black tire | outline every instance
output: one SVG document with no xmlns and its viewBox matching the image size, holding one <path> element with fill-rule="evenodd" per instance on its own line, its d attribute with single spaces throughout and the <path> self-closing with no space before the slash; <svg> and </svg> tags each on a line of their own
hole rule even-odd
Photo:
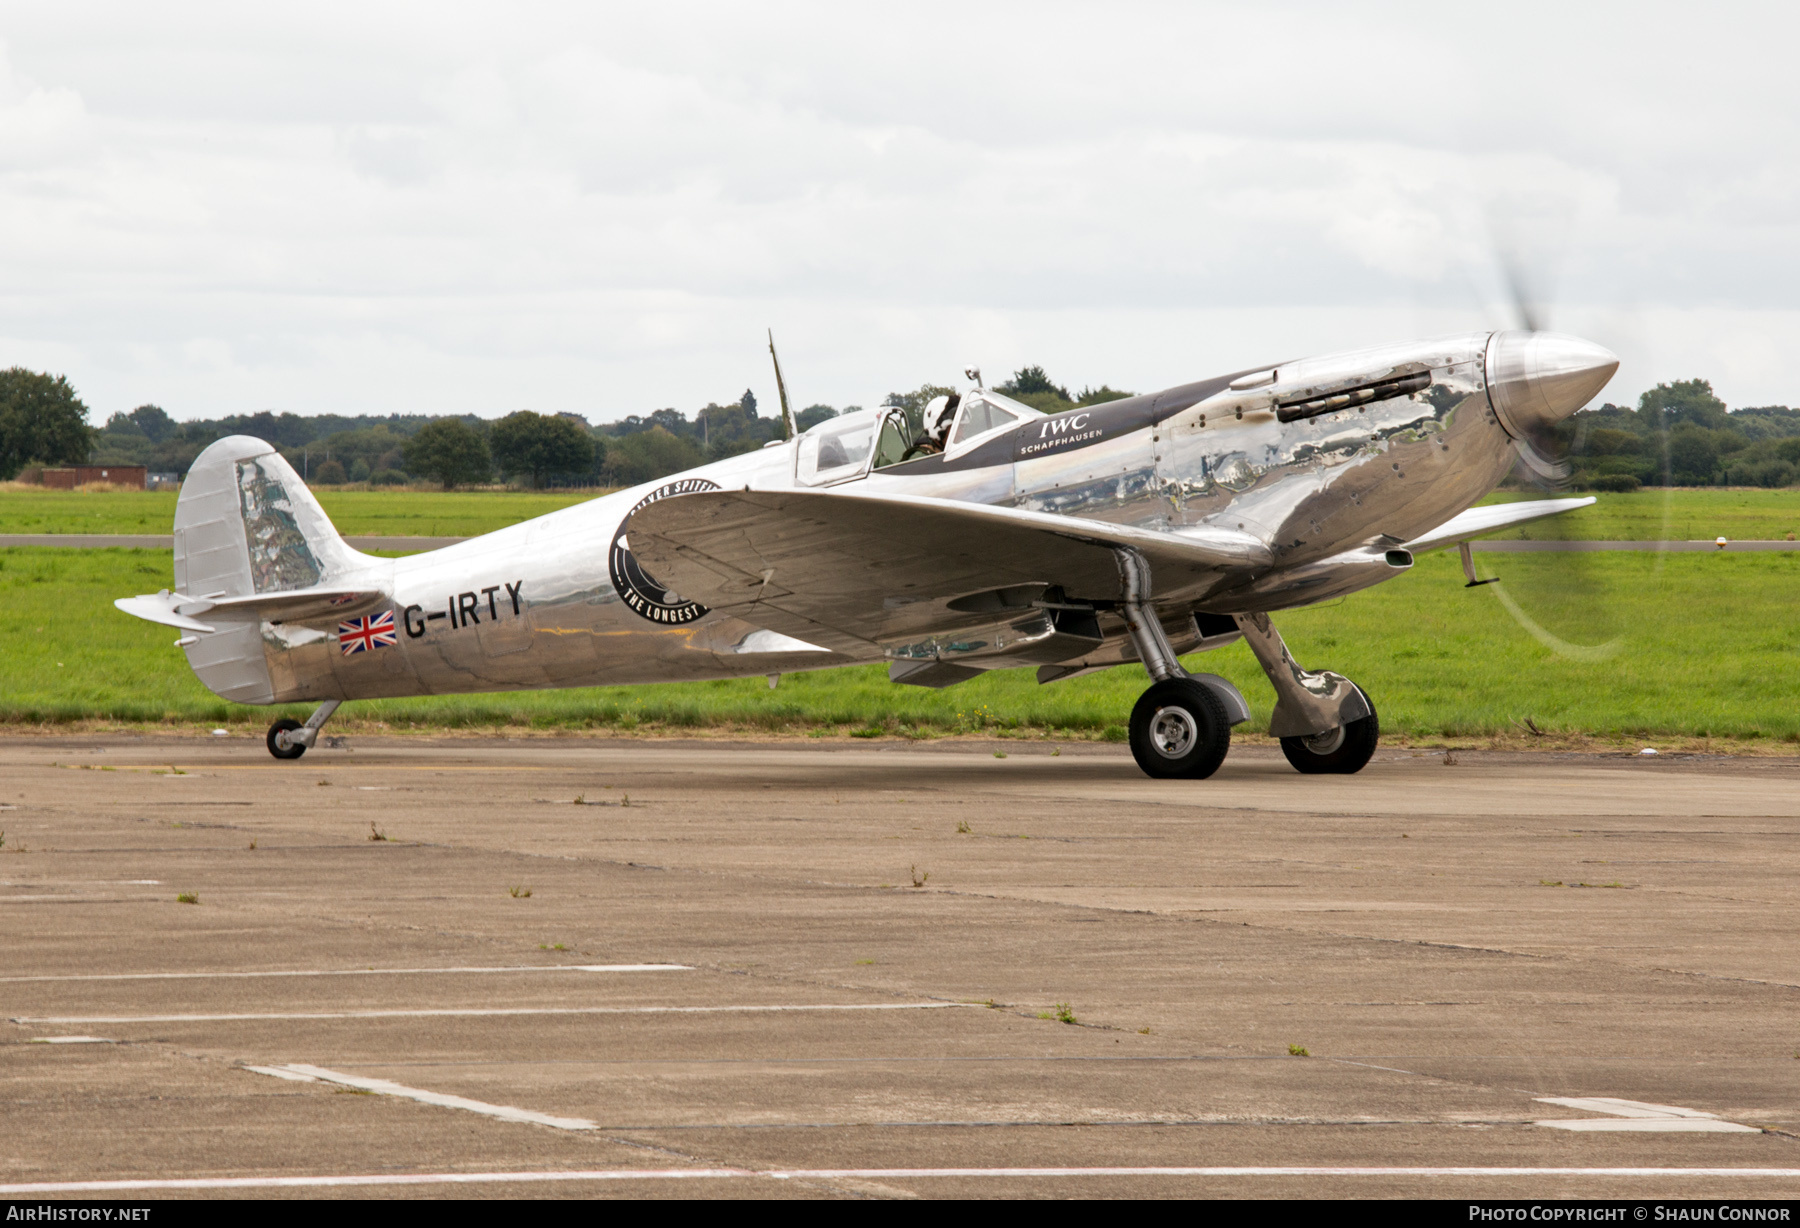
<svg viewBox="0 0 1800 1228">
<path fill-rule="evenodd" d="M 1135 760 L 1146 774 L 1155 778 L 1203 779 L 1211 776 L 1225 759 L 1230 743 L 1230 724 L 1223 704 L 1211 690 L 1192 679 L 1180 678 L 1154 683 L 1134 705 L 1130 725 L 1130 745 Z"/>
<path fill-rule="evenodd" d="M 283 748 L 277 742 L 278 733 L 295 731 L 303 728 L 302 723 L 290 718 L 283 718 L 274 722 L 269 728 L 266 738 L 267 745 L 271 754 L 278 759 L 287 760 L 299 759 L 305 752 L 306 746 L 302 743 L 295 743 Z"/>
<path fill-rule="evenodd" d="M 1379 721 L 1373 703 L 1369 700 L 1370 714 L 1324 735 L 1312 737 L 1285 737 L 1280 739 L 1284 755 L 1295 769 L 1304 774 L 1353 774 L 1359 771 L 1370 761 L 1379 743 Z M 1316 748 L 1322 744 L 1329 748 L 1322 752 Z"/>
</svg>

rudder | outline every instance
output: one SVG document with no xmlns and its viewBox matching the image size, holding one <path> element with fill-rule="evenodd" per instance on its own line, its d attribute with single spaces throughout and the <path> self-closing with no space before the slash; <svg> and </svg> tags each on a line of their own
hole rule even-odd
<svg viewBox="0 0 1800 1228">
<path fill-rule="evenodd" d="M 360 566 L 364 558 L 345 543 L 301 478 L 270 444 L 249 436 L 230 436 L 210 444 L 193 463 L 180 491 L 174 518 L 174 572 L 177 591 L 203 597 L 234 597 L 317 587 Z"/>
</svg>

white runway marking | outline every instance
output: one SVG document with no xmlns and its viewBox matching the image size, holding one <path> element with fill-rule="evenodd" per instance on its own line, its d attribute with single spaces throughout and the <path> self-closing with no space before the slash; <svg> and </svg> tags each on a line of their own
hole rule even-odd
<svg viewBox="0 0 1800 1228">
<path fill-rule="evenodd" d="M 587 1119 L 560 1117 L 510 1106 L 498 1105 L 406 1086 L 386 1080 L 352 1075 L 304 1064 L 289 1064 L 275 1067 L 246 1067 L 251 1070 L 280 1078 L 323 1081 L 384 1095 L 408 1099 L 435 1106 L 459 1109 L 506 1121 L 543 1125 L 565 1130 L 584 1131 L 596 1129 L 596 1123 Z"/>
<path fill-rule="evenodd" d="M 1688 1108 L 1606 1097 L 1573 1098 L 1569 1097 L 1538 1097 L 1537 1101 L 1585 1111 L 1611 1114 L 1607 1118 L 1563 1119 L 1538 1120 L 1535 1125 L 1578 1132 L 1744 1132 L 1761 1133 L 1759 1129 L 1719 1119 L 1716 1115 Z"/>
<path fill-rule="evenodd" d="M 0 983 L 215 979 L 233 979 L 432 974 L 477 974 L 551 972 L 651 972 L 695 969 L 687 965 L 657 963 L 652 964 L 532 965 L 483 967 L 475 966 L 432 968 L 376 968 L 313 970 L 280 970 L 224 972 L 182 972 L 0 976 Z"/>
<path fill-rule="evenodd" d="M 310 1074 L 299 1073 L 286 1067 L 274 1066 L 246 1065 L 243 1069 L 289 1081 L 304 1082 L 318 1082 L 316 1078 Z"/>
<path fill-rule="evenodd" d="M 53 896 L 40 896 L 0 897 L 0 903 L 84 902 L 108 902 L 108 897 L 67 895 L 57 895 Z M 144 897 L 133 897 L 140 899 Z"/>
<path fill-rule="evenodd" d="M 1534 1123 L 1540 1126 L 1579 1132 L 1669 1132 L 1762 1133 L 1757 1128 L 1717 1119 L 1686 1119 L 1676 1118 L 1642 1119 L 1595 1118 L 1591 1119 L 1547 1119 Z"/>
<path fill-rule="evenodd" d="M 929 1002 L 923 1003 L 741 1005 L 697 1006 L 462 1008 L 433 1008 L 314 1012 L 186 1014 L 68 1017 L 14 1017 L 11 1023 L 43 1025 L 322 1020 L 396 1018 L 555 1016 L 814 1012 L 923 1010 L 979 1006 L 973 1003 Z"/>
<path fill-rule="evenodd" d="M 1800 1178 L 1800 1168 L 1654 1167 L 1403 1167 L 1296 1166 L 1290 1167 L 1097 1167 L 784 1169 L 763 1171 L 729 1168 L 657 1169 L 623 1169 L 215 1178 L 141 1179 L 0 1184 L 0 1196 L 152 1190 L 185 1190 L 434 1185 L 766 1178 L 771 1179 L 837 1179 L 1163 1177 L 1219 1178 L 1240 1177 L 1514 1177 L 1727 1178 Z"/>
<path fill-rule="evenodd" d="M 112 1039 L 88 1036 L 49 1036 L 32 1038 L 26 1043 L 51 1044 L 112 1044 L 117 1042 Z"/>
</svg>

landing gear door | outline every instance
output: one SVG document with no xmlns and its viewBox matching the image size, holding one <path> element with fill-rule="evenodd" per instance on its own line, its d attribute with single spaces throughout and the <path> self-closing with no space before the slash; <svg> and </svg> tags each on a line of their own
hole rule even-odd
<svg viewBox="0 0 1800 1228">
<path fill-rule="evenodd" d="M 802 436 L 796 450 L 796 483 L 803 486 L 828 486 L 864 477 L 868 472 L 881 419 L 881 410 L 865 410 L 824 421 Z"/>
</svg>

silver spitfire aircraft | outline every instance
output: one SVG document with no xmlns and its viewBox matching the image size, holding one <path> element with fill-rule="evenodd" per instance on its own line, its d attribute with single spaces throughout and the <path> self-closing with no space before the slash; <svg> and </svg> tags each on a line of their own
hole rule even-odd
<svg viewBox="0 0 1800 1228">
<path fill-rule="evenodd" d="M 1399 575 L 1419 552 L 1459 545 L 1471 583 L 1470 538 L 1593 502 L 1566 498 L 1471 509 L 1521 458 L 1540 471 L 1554 467 L 1539 440 L 1598 393 L 1618 366 L 1614 354 L 1576 337 L 1503 330 L 1281 363 L 1049 416 L 974 384 L 917 419 L 889 407 L 846 414 L 756 451 L 603 497 L 440 550 L 392 560 L 350 549 L 290 465 L 266 442 L 241 435 L 217 440 L 193 464 L 176 505 L 173 591 L 118 600 L 120 610 L 183 630 L 176 642 L 203 683 L 224 699 L 251 704 L 319 701 L 309 721 L 277 720 L 266 738 L 275 757 L 298 759 L 344 700 L 766 675 L 881 661 L 895 683 L 943 688 L 993 669 L 1035 666 L 1040 684 L 1137 661 L 1153 680 L 1130 715 L 1130 747 L 1150 776 L 1206 778 L 1219 767 L 1248 704 L 1226 679 L 1185 671 L 1177 656 L 1246 640 L 1275 689 L 1271 731 L 1300 772 L 1355 773 L 1376 749 L 1379 722 L 1371 698 L 1341 674 L 1301 668 L 1268 615 L 1339 596 Z M 918 454 L 923 428 L 940 423 L 941 450 Z"/>
</svg>

